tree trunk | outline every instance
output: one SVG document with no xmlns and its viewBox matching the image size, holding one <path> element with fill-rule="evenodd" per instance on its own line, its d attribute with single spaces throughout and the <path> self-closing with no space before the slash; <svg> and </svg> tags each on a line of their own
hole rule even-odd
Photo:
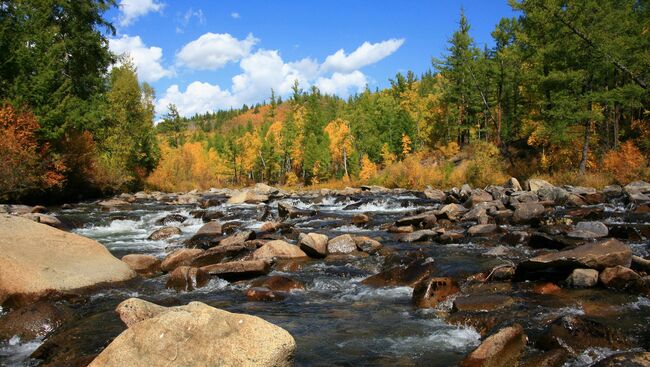
<svg viewBox="0 0 650 367">
<path fill-rule="evenodd" d="M 586 120 L 585 125 L 585 132 L 583 146 L 582 151 L 582 155 L 581 160 L 579 166 L 579 170 L 581 174 L 585 174 L 588 157 L 589 148 L 590 128 L 590 122 Z"/>
<path fill-rule="evenodd" d="M 343 156 L 344 172 L 345 176 L 349 176 L 347 166 L 347 153 L 345 149 L 343 149 Z"/>
</svg>

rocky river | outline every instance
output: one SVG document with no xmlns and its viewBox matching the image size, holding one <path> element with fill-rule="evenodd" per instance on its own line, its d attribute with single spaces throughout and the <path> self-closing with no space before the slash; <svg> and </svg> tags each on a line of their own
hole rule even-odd
<svg viewBox="0 0 650 367">
<path fill-rule="evenodd" d="M 13 307 L 5 304 L 0 314 L 0 366 L 85 366 L 126 328 L 114 310 L 124 300 L 135 297 L 163 306 L 179 306 L 196 300 L 222 310 L 258 316 L 288 331 L 296 339 L 295 366 L 409 366 L 508 365 L 508 357 L 525 366 L 615 366 L 614 358 L 647 365 L 650 342 L 650 256 L 650 184 L 639 182 L 597 190 L 579 187 L 555 186 L 540 180 L 526 181 L 524 189 L 513 179 L 503 186 L 416 191 L 368 186 L 338 190 L 286 192 L 262 184 L 244 191 L 220 189 L 179 194 L 151 193 L 124 194 L 108 200 L 44 208 L 4 205 L 2 210 L 94 239 L 140 274 L 135 280 Z M 515 325 L 521 348 L 509 341 L 501 364 L 472 362 L 486 338 Z"/>
</svg>

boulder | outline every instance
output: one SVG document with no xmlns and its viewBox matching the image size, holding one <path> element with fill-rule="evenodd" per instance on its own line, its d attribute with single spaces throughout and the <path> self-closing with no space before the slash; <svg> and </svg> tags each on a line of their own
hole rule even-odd
<svg viewBox="0 0 650 367">
<path fill-rule="evenodd" d="M 566 280 L 567 285 L 574 287 L 591 287 L 596 286 L 598 282 L 599 274 L 597 270 L 591 269 L 574 269 L 570 276 Z"/>
<path fill-rule="evenodd" d="M 253 252 L 252 258 L 256 260 L 288 259 L 307 257 L 307 254 L 297 246 L 281 240 L 275 240 L 266 243 L 261 247 Z"/>
<path fill-rule="evenodd" d="M 141 276 L 150 277 L 156 276 L 162 272 L 161 266 L 161 262 L 162 261 L 151 255 L 139 254 L 130 254 L 122 257 L 122 261 L 126 263 L 130 268 Z"/>
<path fill-rule="evenodd" d="M 512 219 L 514 223 L 520 224 L 524 224 L 543 217 L 545 213 L 545 209 L 543 205 L 536 202 L 525 202 L 517 205 L 513 214 Z"/>
<path fill-rule="evenodd" d="M 200 267 L 215 264 L 217 263 L 233 261 L 242 259 L 247 255 L 253 252 L 258 247 L 253 243 L 243 243 L 245 244 L 223 245 L 219 245 L 194 256 L 189 263 L 189 266 L 196 267 Z"/>
<path fill-rule="evenodd" d="M 512 177 L 510 177 L 506 183 L 504 187 L 509 188 L 515 191 L 522 191 L 522 187 L 518 180 L 516 178 Z"/>
<path fill-rule="evenodd" d="M 519 365 L 519 361 L 527 342 L 527 338 L 521 325 L 515 324 L 515 325 L 504 328 L 487 338 L 458 365 L 462 367 L 496 367 L 500 366 L 507 367 L 514 367 Z"/>
<path fill-rule="evenodd" d="M 577 354 L 589 348 L 609 348 L 614 350 L 618 349 L 622 349 L 628 345 L 628 342 L 621 333 L 608 327 L 600 322 L 583 316 L 573 315 L 565 315 L 551 322 L 544 330 L 536 342 L 535 347 L 542 350 L 552 350 L 560 348 L 566 349 L 570 353 Z"/>
<path fill-rule="evenodd" d="M 197 232 L 196 234 L 201 235 L 211 235 L 218 236 L 222 234 L 223 232 L 222 226 L 220 222 L 218 221 L 212 220 L 203 225 Z"/>
<path fill-rule="evenodd" d="M 24 304 L 52 293 L 67 292 L 104 284 L 125 281 L 133 278 L 137 275 L 123 262 L 113 257 L 105 247 L 96 241 L 74 234 L 66 232 L 16 216 L 0 215 L 0 304 L 10 301 L 14 304 Z"/>
<path fill-rule="evenodd" d="M 610 239 L 594 243 L 586 244 L 570 250 L 549 253 L 532 258 L 519 264 L 517 268 L 516 279 L 533 279 L 542 278 L 550 280 L 564 280 L 575 268 L 589 268 L 599 270 L 620 265 L 629 267 L 631 263 L 631 249 L 626 245 L 615 239 Z"/>
<path fill-rule="evenodd" d="M 479 236 L 492 233 L 496 231 L 498 227 L 497 226 L 496 224 L 480 224 L 472 226 L 468 230 L 468 234 L 471 236 Z"/>
<path fill-rule="evenodd" d="M 219 241 L 219 245 L 225 246 L 238 244 L 242 244 L 247 241 L 255 239 L 256 235 L 254 231 L 250 230 L 245 230 L 236 233 L 223 239 Z"/>
<path fill-rule="evenodd" d="M 463 206 L 459 204 L 452 203 L 446 205 L 441 208 L 436 212 L 436 216 L 440 219 L 447 219 L 454 220 L 464 213 L 469 210 Z"/>
<path fill-rule="evenodd" d="M 164 272 L 168 272 L 173 270 L 179 266 L 189 265 L 191 261 L 196 255 L 200 254 L 205 250 L 197 249 L 189 249 L 183 248 L 175 251 L 171 253 L 165 257 L 161 264 L 161 268 Z"/>
<path fill-rule="evenodd" d="M 278 210 L 278 214 L 281 219 L 291 219 L 301 217 L 314 215 L 316 211 L 304 210 L 300 210 L 289 204 L 284 202 L 278 202 L 277 206 Z"/>
<path fill-rule="evenodd" d="M 631 269 L 632 269 L 638 272 L 643 272 L 647 274 L 650 274 L 650 260 L 634 255 L 632 257 Z"/>
<path fill-rule="evenodd" d="M 375 275 L 370 276 L 362 281 L 362 284 L 374 287 L 401 286 L 413 286 L 423 280 L 432 276 L 435 270 L 433 259 L 425 258 L 427 259 L 416 259 L 404 264 L 395 265 Z"/>
<path fill-rule="evenodd" d="M 288 292 L 292 290 L 304 290 L 305 288 L 304 284 L 297 280 L 285 276 L 275 275 L 267 277 L 258 279 L 251 282 L 251 287 L 260 287 L 269 289 L 273 291 L 280 292 Z"/>
<path fill-rule="evenodd" d="M 399 238 L 399 242 L 410 242 L 429 241 L 434 239 L 439 236 L 439 233 L 433 230 L 425 229 L 424 230 L 420 230 L 405 234 Z"/>
<path fill-rule="evenodd" d="M 176 235 L 180 235 L 181 233 L 181 229 L 177 227 L 170 226 L 166 226 L 155 231 L 146 239 L 151 240 L 162 240 Z"/>
<path fill-rule="evenodd" d="M 650 183 L 643 181 L 634 181 L 625 186 L 623 189 L 628 195 L 639 193 L 644 194 L 650 193 Z"/>
<path fill-rule="evenodd" d="M 168 225 L 172 223 L 182 223 L 186 221 L 187 217 L 183 215 L 179 214 L 171 214 L 157 220 L 155 223 L 159 225 Z"/>
<path fill-rule="evenodd" d="M 363 225 L 367 224 L 371 222 L 371 219 L 369 215 L 365 214 L 355 214 L 351 219 L 351 223 L 355 225 Z"/>
<path fill-rule="evenodd" d="M 322 258 L 326 257 L 328 253 L 327 248 L 328 242 L 328 238 L 326 235 L 315 233 L 310 233 L 306 234 L 300 234 L 298 241 L 300 248 L 309 256 L 315 258 Z"/>
<path fill-rule="evenodd" d="M 265 202 L 269 200 L 268 196 L 264 194 L 259 194 L 249 190 L 239 192 L 235 193 L 228 199 L 227 203 L 230 204 L 256 203 Z"/>
<path fill-rule="evenodd" d="M 37 212 L 33 212 L 31 213 L 23 214 L 22 217 L 35 221 L 35 222 L 44 224 L 58 229 L 65 230 L 66 228 L 62 221 L 53 215 L 45 214 Z"/>
<path fill-rule="evenodd" d="M 187 248 L 192 249 L 196 249 L 205 250 L 213 247 L 218 245 L 224 237 L 220 235 L 210 234 L 195 234 L 190 238 L 184 241 L 183 245 Z"/>
<path fill-rule="evenodd" d="M 37 302 L 11 311 L 0 317 L 0 341 L 8 340 L 17 335 L 23 341 L 33 340 L 37 338 L 44 338 L 57 329 L 64 323 L 72 319 L 73 315 L 72 311 L 60 303 L 42 302 Z"/>
<path fill-rule="evenodd" d="M 357 250 L 357 247 L 353 237 L 348 234 L 338 236 L 328 241 L 327 249 L 329 254 L 348 254 L 353 252 Z"/>
<path fill-rule="evenodd" d="M 446 197 L 446 195 L 442 190 L 436 189 L 428 188 L 423 191 L 425 197 L 435 202 L 441 203 L 445 201 Z"/>
<path fill-rule="evenodd" d="M 270 263 L 263 260 L 252 260 L 248 261 L 236 261 L 210 265 L 200 268 L 210 275 L 215 275 L 226 280 L 231 281 L 249 279 L 268 274 L 270 270 Z"/>
<path fill-rule="evenodd" d="M 190 366 L 194 365 L 217 366 L 261 366 L 288 367 L 293 365 L 293 356 L 297 347 L 293 337 L 285 330 L 258 317 L 224 311 L 199 302 L 192 302 L 187 305 L 168 308 L 149 318 L 134 323 L 107 346 L 91 363 L 89 367 L 156 366 Z M 142 303 L 147 301 L 137 300 Z"/>
<path fill-rule="evenodd" d="M 191 291 L 197 288 L 200 288 L 208 284 L 209 278 L 209 274 L 200 268 L 185 266 L 179 266 L 171 272 L 166 283 L 166 287 L 180 291 Z"/>
<path fill-rule="evenodd" d="M 373 254 L 377 252 L 383 248 L 383 245 L 378 241 L 368 237 L 364 236 L 356 236 L 353 238 L 358 250 L 359 250 L 369 254 Z"/>
<path fill-rule="evenodd" d="M 514 304 L 514 299 L 510 296 L 494 294 L 489 294 L 485 295 L 470 295 L 456 298 L 453 303 L 452 312 L 490 312 L 508 307 Z"/>
<path fill-rule="evenodd" d="M 167 307 L 162 306 L 136 298 L 130 298 L 117 305 L 115 311 L 121 320 L 128 328 L 141 321 L 152 318 L 168 311 Z"/>
<path fill-rule="evenodd" d="M 412 216 L 408 216 L 400 219 L 395 222 L 395 226 L 398 227 L 410 226 L 426 228 L 432 228 L 436 223 L 437 219 L 435 213 L 431 211 Z"/>
<path fill-rule="evenodd" d="M 445 277 L 433 277 L 420 282 L 415 285 L 412 295 L 412 304 L 418 308 L 434 308 L 441 302 L 445 300 L 449 297 L 459 292 L 458 284 L 451 278 Z"/>
<path fill-rule="evenodd" d="M 608 288 L 621 289 L 625 289 L 633 286 L 640 277 L 636 272 L 629 268 L 619 265 L 618 266 L 606 268 L 600 273 L 599 280 L 604 286 Z"/>
<path fill-rule="evenodd" d="M 529 191 L 536 193 L 542 188 L 550 188 L 554 187 L 552 184 L 544 180 L 540 179 L 529 179 L 526 184 L 527 187 Z"/>
<path fill-rule="evenodd" d="M 568 233 L 568 237 L 587 239 L 600 238 L 608 236 L 608 229 L 606 225 L 601 222 L 597 221 L 590 221 L 588 222 L 581 222 L 577 223 L 574 230 Z"/>
</svg>

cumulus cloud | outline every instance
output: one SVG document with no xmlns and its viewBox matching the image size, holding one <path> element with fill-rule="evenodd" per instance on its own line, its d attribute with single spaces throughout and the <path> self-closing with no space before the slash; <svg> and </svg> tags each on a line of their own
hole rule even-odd
<svg viewBox="0 0 650 367">
<path fill-rule="evenodd" d="M 403 43 L 405 39 L 392 39 L 374 44 L 365 42 L 348 56 L 343 49 L 338 50 L 335 54 L 328 56 L 322 66 L 323 70 L 330 71 L 348 73 L 379 61 L 395 52 Z"/>
<path fill-rule="evenodd" d="M 167 89 L 163 97 L 157 100 L 156 105 L 156 111 L 160 114 L 166 113 L 168 104 L 175 104 L 180 114 L 184 116 L 191 116 L 198 113 L 228 108 L 234 104 L 234 100 L 228 91 L 224 91 L 217 85 L 213 85 L 209 83 L 195 81 L 187 86 L 186 91 L 181 91 L 178 85 L 174 84 Z"/>
<path fill-rule="evenodd" d="M 179 63 L 192 69 L 215 70 L 220 68 L 229 62 L 235 62 L 250 54 L 251 49 L 259 40 L 249 34 L 245 40 L 239 40 L 228 33 L 218 34 L 209 32 L 204 34 L 197 39 L 186 44 L 179 52 L 176 56 Z"/>
<path fill-rule="evenodd" d="M 163 53 L 161 47 L 147 47 L 139 36 L 132 36 L 125 35 L 119 38 L 109 40 L 109 49 L 117 55 L 125 55 L 130 57 L 137 69 L 138 76 L 141 81 L 154 82 L 164 77 L 168 77 L 173 75 L 172 71 L 165 68 L 161 65 Z"/>
<path fill-rule="evenodd" d="M 368 83 L 366 76 L 360 71 L 357 70 L 347 74 L 344 74 L 336 72 L 330 78 L 319 77 L 315 84 L 323 94 L 334 94 L 343 97 L 349 96 L 351 91 L 356 92 L 362 91 Z"/>
<path fill-rule="evenodd" d="M 153 0 L 120 0 L 119 7 L 121 13 L 119 19 L 119 26 L 125 27 L 133 23 L 136 19 L 149 13 L 150 12 L 158 12 L 162 10 L 165 4 L 156 2 Z"/>
</svg>

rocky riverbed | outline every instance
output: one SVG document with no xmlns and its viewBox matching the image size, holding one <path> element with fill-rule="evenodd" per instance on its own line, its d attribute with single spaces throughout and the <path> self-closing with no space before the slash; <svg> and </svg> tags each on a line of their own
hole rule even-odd
<svg viewBox="0 0 650 367">
<path fill-rule="evenodd" d="M 139 275 L 133 279 L 80 290 L 53 292 L 29 298 L 6 297 L 0 313 L 0 365 L 88 366 L 107 366 L 112 354 L 144 359 L 123 340 L 142 341 L 159 348 L 146 333 L 162 325 L 182 325 L 204 316 L 227 319 L 237 314 L 259 316 L 250 322 L 277 325 L 292 335 L 280 346 L 258 342 L 265 350 L 258 365 L 280 365 L 286 360 L 301 366 L 492 366 L 509 365 L 542 366 L 612 366 L 626 363 L 649 364 L 650 332 L 650 266 L 650 183 L 640 182 L 597 190 L 581 187 L 557 186 L 535 179 L 521 185 L 513 178 L 505 185 L 477 189 L 466 186 L 444 192 L 439 190 L 411 191 L 368 187 L 288 193 L 265 185 L 237 191 L 221 189 L 178 194 L 150 193 L 125 194 L 106 200 L 51 208 L 4 205 L 0 210 L 96 240 Z M 175 341 L 175 357 L 200 356 L 205 337 L 215 338 L 217 327 L 209 334 L 177 336 L 194 347 Z M 141 316 L 140 308 L 150 310 L 149 304 L 135 299 L 136 311 L 125 312 L 122 302 L 133 297 L 169 308 Z M 0 270 L 0 289 L 9 276 Z M 183 320 L 183 312 L 198 316 Z M 127 329 L 134 317 L 140 321 Z M 244 348 L 241 353 L 258 355 Z"/>
</svg>

